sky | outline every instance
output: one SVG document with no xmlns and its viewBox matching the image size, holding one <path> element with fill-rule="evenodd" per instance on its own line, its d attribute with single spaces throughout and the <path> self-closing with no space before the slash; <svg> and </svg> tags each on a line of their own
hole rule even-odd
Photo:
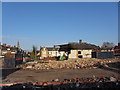
<svg viewBox="0 0 120 90">
<path fill-rule="evenodd" d="M 81 39 L 84 43 L 85 42 L 101 46 L 103 43 L 107 41 L 112 42 L 117 45 L 118 41 L 118 6 L 117 2 L 8 2 L 3 2 L 2 7 L 2 43 L 5 43 L 9 45 L 16 45 L 18 40 L 20 42 L 20 46 L 25 50 L 31 50 L 33 45 L 37 46 L 38 50 L 41 46 L 49 46 L 65 44 L 69 42 L 77 42 Z"/>
</svg>

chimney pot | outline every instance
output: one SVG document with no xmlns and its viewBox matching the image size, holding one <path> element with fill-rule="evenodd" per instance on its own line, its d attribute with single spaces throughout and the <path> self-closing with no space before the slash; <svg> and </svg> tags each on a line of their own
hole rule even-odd
<svg viewBox="0 0 120 90">
<path fill-rule="evenodd" d="M 6 46 L 6 44 L 3 44 L 3 46 Z"/>
<path fill-rule="evenodd" d="M 80 45 L 82 42 L 82 40 L 79 40 Z"/>
<path fill-rule="evenodd" d="M 54 45 L 54 48 L 56 48 L 56 45 Z"/>
<path fill-rule="evenodd" d="M 10 45 L 6 46 L 10 48 L 11 46 Z"/>
</svg>

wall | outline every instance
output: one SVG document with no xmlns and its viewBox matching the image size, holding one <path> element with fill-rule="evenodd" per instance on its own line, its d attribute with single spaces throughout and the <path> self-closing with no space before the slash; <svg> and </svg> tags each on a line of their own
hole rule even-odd
<svg viewBox="0 0 120 90">
<path fill-rule="evenodd" d="M 80 58 L 77 56 L 81 56 L 83 58 L 91 58 L 92 54 L 92 50 L 71 50 L 71 53 L 69 54 L 69 58 Z M 81 54 L 78 54 L 78 51 L 81 51 Z"/>
<path fill-rule="evenodd" d="M 68 58 L 78 58 L 78 54 L 77 50 L 71 50 L 69 55 Z"/>
<path fill-rule="evenodd" d="M 54 57 L 59 56 L 59 52 L 57 51 L 48 51 L 49 56 L 48 54 L 49 57 Z"/>
<path fill-rule="evenodd" d="M 44 58 L 42 57 L 48 57 L 48 50 L 46 48 L 42 48 L 40 51 L 40 57 Z"/>
<path fill-rule="evenodd" d="M 79 50 L 77 51 L 82 51 L 80 52 L 82 53 L 77 55 L 82 55 L 84 59 L 85 58 L 91 58 L 92 50 Z"/>
<path fill-rule="evenodd" d="M 114 58 L 113 52 L 98 52 L 96 53 L 97 55 L 98 60 L 99 59 L 103 59 Z"/>
<path fill-rule="evenodd" d="M 5 55 L 4 60 L 2 67 L 15 67 L 15 55 L 10 54 L 6 54 L 8 55 Z"/>
</svg>

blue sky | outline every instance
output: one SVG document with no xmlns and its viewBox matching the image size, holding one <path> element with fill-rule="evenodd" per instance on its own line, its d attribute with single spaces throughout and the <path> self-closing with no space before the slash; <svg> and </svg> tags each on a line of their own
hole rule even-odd
<svg viewBox="0 0 120 90">
<path fill-rule="evenodd" d="M 118 9 L 117 2 L 66 2 L 57 2 L 59 3 L 52 2 L 47 3 L 49 2 L 42 3 L 44 2 L 40 2 L 34 3 L 36 2 L 31 2 L 5 3 L 4 1 L 2 8 L 2 15 L 3 32 L 2 30 L 3 43 L 6 43 L 11 45 L 15 45 L 18 40 L 20 41 L 20 46 L 24 49 L 28 50 L 32 49 L 33 44 L 34 45 L 38 47 L 38 50 L 40 46 L 50 46 L 64 44 L 70 42 L 76 42 L 81 39 L 85 42 L 91 43 L 94 44 L 99 45 L 101 46 L 103 42 L 107 41 L 112 42 L 116 44 L 118 43 Z"/>
</svg>

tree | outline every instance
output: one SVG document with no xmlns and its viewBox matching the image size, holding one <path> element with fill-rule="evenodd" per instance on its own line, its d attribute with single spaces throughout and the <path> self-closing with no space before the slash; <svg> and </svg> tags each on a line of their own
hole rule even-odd
<svg viewBox="0 0 120 90">
<path fill-rule="evenodd" d="M 103 42 L 102 48 L 112 48 L 116 45 L 114 43 L 110 42 Z"/>
<path fill-rule="evenodd" d="M 35 59 L 36 57 L 37 46 L 36 48 L 33 44 L 32 50 L 33 49 L 30 56 L 33 60 L 34 57 Z"/>
</svg>

